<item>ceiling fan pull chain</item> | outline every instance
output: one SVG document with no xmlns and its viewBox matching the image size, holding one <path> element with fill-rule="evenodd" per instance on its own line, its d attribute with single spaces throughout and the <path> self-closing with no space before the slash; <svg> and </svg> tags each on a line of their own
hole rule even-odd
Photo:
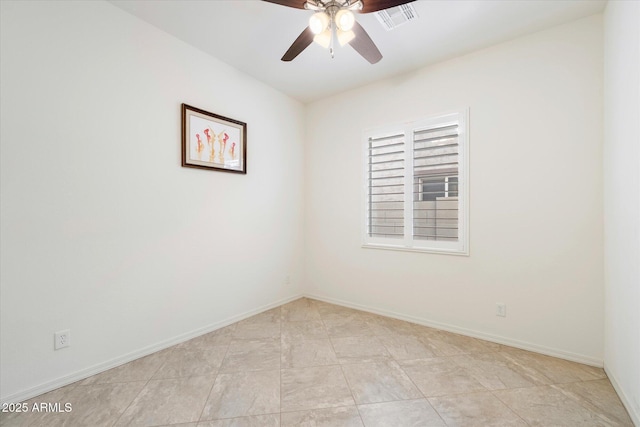
<svg viewBox="0 0 640 427">
<path fill-rule="evenodd" d="M 334 33 L 333 28 L 331 32 L 331 37 L 330 48 L 329 48 L 332 60 L 334 57 Z"/>
<path fill-rule="evenodd" d="M 334 11 L 331 11 L 331 15 L 330 26 L 329 28 L 331 33 L 331 37 L 329 51 L 330 49 L 331 58 L 334 59 L 334 48 L 335 30 L 334 25 L 335 19 L 335 15 Z"/>
</svg>

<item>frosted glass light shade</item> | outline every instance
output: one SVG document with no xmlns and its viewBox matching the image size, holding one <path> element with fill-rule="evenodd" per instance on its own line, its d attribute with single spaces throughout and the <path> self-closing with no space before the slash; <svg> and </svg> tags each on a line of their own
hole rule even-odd
<svg viewBox="0 0 640 427">
<path fill-rule="evenodd" d="M 343 31 L 339 29 L 336 30 L 337 36 L 337 38 L 340 45 L 343 46 L 348 43 L 355 38 L 355 33 L 352 31 Z"/>
<path fill-rule="evenodd" d="M 337 27 L 341 30 L 345 32 L 351 31 L 355 23 L 355 15 L 349 10 L 343 9 L 339 10 L 335 16 L 335 20 Z"/>
<path fill-rule="evenodd" d="M 331 41 L 331 30 L 327 28 L 326 30 L 321 33 L 314 36 L 314 42 L 315 42 L 320 45 L 324 48 L 329 48 Z"/>
<path fill-rule="evenodd" d="M 330 19 L 326 13 L 322 12 L 318 12 L 311 16 L 309 20 L 309 27 L 313 34 L 318 35 L 327 29 Z"/>
</svg>

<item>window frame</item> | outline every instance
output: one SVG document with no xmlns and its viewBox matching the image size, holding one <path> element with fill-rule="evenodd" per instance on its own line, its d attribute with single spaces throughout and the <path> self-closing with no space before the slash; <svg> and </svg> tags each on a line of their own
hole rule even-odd
<svg viewBox="0 0 640 427">
<path fill-rule="evenodd" d="M 377 127 L 364 130 L 363 134 L 362 177 L 363 181 L 362 222 L 362 248 L 408 251 L 469 256 L 469 250 L 469 109 L 465 108 L 449 112 L 431 115 L 430 117 L 420 120 Z M 419 177 L 414 174 L 413 166 L 414 146 L 414 132 L 441 127 L 449 124 L 458 124 L 458 241 L 419 240 L 413 238 L 413 203 L 414 179 Z M 405 174 L 404 181 L 404 238 L 377 237 L 369 235 L 369 139 L 403 133 L 405 146 L 404 161 Z M 420 200 L 422 195 L 420 190 Z"/>
<path fill-rule="evenodd" d="M 450 182 L 448 181 L 452 178 L 458 179 L 458 176 L 450 175 L 443 175 L 442 177 L 444 180 L 443 185 L 444 183 L 444 188 L 442 192 L 445 195 L 441 196 L 446 198 L 453 197 L 459 197 L 457 196 L 449 196 L 449 193 L 452 192 L 458 193 L 458 190 L 454 191 L 449 189 Z M 418 183 L 420 190 L 420 194 L 419 201 L 428 201 L 424 199 L 424 194 L 423 187 L 426 181 L 425 176 L 415 176 L 414 174 L 414 178 L 418 178 Z M 457 185 L 458 183 L 456 180 L 455 182 Z"/>
</svg>

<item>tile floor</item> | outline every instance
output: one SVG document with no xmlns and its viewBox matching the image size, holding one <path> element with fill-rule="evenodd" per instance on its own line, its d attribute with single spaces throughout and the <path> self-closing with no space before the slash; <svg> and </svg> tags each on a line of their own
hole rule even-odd
<svg viewBox="0 0 640 427">
<path fill-rule="evenodd" d="M 300 426 L 391 426 L 633 426 L 602 368 L 596 368 L 308 299 L 300 299 L 224 328 L 30 400 L 28 404 L 47 402 L 72 403 L 72 411 L 68 413 L 1 414 L 0 426 L 155 426 L 178 425 L 183 427 Z"/>
</svg>

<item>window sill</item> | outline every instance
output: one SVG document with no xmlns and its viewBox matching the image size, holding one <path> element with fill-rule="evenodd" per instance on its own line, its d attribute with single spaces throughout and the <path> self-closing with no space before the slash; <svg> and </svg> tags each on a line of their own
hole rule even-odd
<svg viewBox="0 0 640 427">
<path fill-rule="evenodd" d="M 422 248 L 418 248 L 399 246 L 390 245 L 374 244 L 362 244 L 362 249 L 370 249 L 387 250 L 409 252 L 415 252 L 436 254 L 443 255 L 470 256 L 468 249 L 464 251 L 459 251 L 440 249 Z"/>
</svg>

